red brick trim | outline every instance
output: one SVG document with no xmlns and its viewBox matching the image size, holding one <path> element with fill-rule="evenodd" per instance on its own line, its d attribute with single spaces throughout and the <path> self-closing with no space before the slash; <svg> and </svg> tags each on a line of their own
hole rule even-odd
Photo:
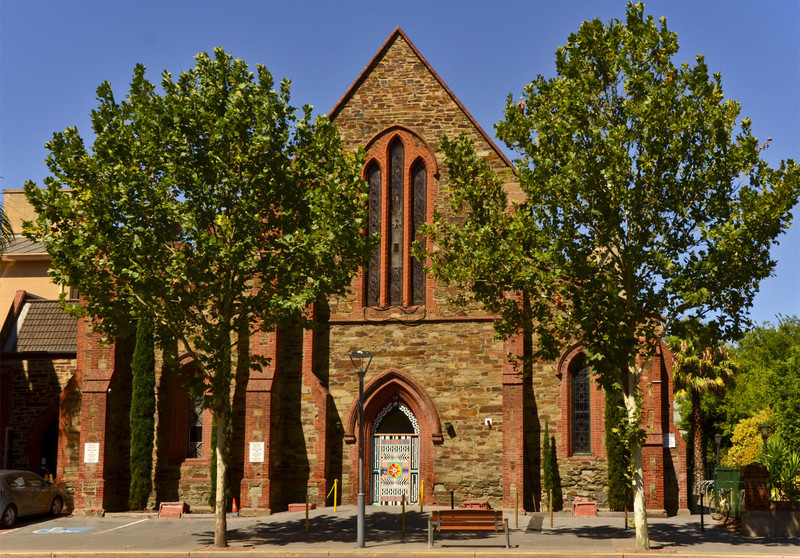
<svg viewBox="0 0 800 558">
<path fill-rule="evenodd" d="M 396 400 L 406 405 L 412 412 L 418 421 L 420 442 L 420 478 L 424 481 L 425 491 L 424 498 L 427 503 L 432 503 L 436 474 L 434 468 L 436 450 L 434 446 L 443 443 L 443 438 L 440 417 L 433 400 L 421 384 L 408 373 L 398 369 L 389 369 L 370 381 L 364 389 L 364 426 L 362 433 L 365 441 L 363 458 L 366 498 L 370 498 L 370 482 L 371 432 L 372 424 L 378 414 L 386 405 Z M 355 443 L 358 414 L 358 400 L 356 399 L 349 410 L 344 426 L 345 433 L 344 438 L 345 443 L 353 445 L 350 455 L 351 459 L 350 480 L 353 486 L 357 486 L 358 474 L 358 447 Z"/>
<path fill-rule="evenodd" d="M 575 371 L 575 367 L 584 356 L 585 352 L 583 346 L 575 345 L 563 354 L 558 363 L 557 374 L 561 381 L 561 387 L 559 399 L 560 417 L 557 430 L 560 440 L 557 449 L 558 457 L 567 458 L 571 461 L 592 461 L 601 457 L 605 457 L 604 414 L 605 400 L 604 391 L 594 382 L 596 375 L 592 374 L 592 384 L 590 388 L 590 402 L 591 422 L 590 441 L 591 449 L 590 454 L 572 455 L 572 377 Z"/>
<path fill-rule="evenodd" d="M 368 157 L 362 170 L 362 178 L 366 179 L 367 169 L 373 164 L 377 164 L 381 171 L 381 264 L 380 275 L 381 289 L 379 301 L 382 308 L 388 308 L 388 298 L 390 239 L 390 150 L 395 141 L 400 141 L 404 149 L 404 211 L 403 296 L 405 308 L 411 308 L 411 255 L 410 251 L 413 215 L 412 182 L 411 169 L 418 160 L 423 161 L 427 172 L 426 189 L 426 223 L 432 223 L 435 201 L 438 190 L 436 179 L 439 174 L 436 158 L 428 144 L 416 133 L 400 125 L 393 125 L 376 134 L 367 144 Z M 353 313 L 363 313 L 366 304 L 367 274 L 362 266 L 354 282 L 354 288 L 356 295 L 353 309 Z M 435 312 L 436 308 L 433 294 L 436 284 L 434 279 L 426 276 L 425 287 L 425 312 Z M 425 266 L 430 266 L 431 262 L 427 261 Z"/>
</svg>

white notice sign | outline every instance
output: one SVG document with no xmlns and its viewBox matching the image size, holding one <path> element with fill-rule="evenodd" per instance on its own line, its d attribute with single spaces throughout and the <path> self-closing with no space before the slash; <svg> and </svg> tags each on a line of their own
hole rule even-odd
<svg viewBox="0 0 800 558">
<path fill-rule="evenodd" d="M 84 450 L 84 463 L 99 463 L 99 443 L 85 443 Z"/>
<path fill-rule="evenodd" d="M 676 447 L 676 439 L 674 433 L 663 434 L 663 447 L 666 448 L 671 449 Z"/>
<path fill-rule="evenodd" d="M 249 442 L 249 463 L 260 463 L 264 462 L 264 442 Z"/>
</svg>

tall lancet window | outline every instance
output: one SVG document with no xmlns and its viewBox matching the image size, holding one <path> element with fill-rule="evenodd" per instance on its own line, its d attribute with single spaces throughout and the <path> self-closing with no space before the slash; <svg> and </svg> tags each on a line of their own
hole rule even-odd
<svg viewBox="0 0 800 558">
<path fill-rule="evenodd" d="M 374 162 L 369 165 L 366 173 L 369 186 L 369 210 L 368 233 L 372 235 L 381 233 L 381 216 L 382 206 L 381 201 L 382 179 L 380 167 Z M 366 287 L 366 301 L 368 306 L 380 306 L 381 262 L 381 249 L 379 244 L 374 249 L 368 265 Z"/>
<path fill-rule="evenodd" d="M 403 305 L 403 272 L 404 246 L 404 164 L 404 145 L 398 140 L 391 145 L 390 152 L 390 209 L 389 252 L 389 305 Z"/>
<path fill-rule="evenodd" d="M 426 222 L 427 206 L 427 170 L 423 161 L 418 160 L 411 169 L 413 196 L 413 215 L 411 240 L 418 240 L 424 245 L 425 239 L 418 235 L 420 225 Z M 423 305 L 425 300 L 425 276 L 423 263 L 412 256 L 411 261 L 411 301 L 413 305 Z"/>
</svg>

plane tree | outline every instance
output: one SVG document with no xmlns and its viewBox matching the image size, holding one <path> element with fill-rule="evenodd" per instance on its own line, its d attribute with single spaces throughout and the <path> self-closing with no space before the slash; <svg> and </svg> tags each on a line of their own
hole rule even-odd
<svg viewBox="0 0 800 558">
<path fill-rule="evenodd" d="M 304 107 L 300 116 L 290 104 L 289 82 L 284 79 L 276 89 L 271 73 L 260 64 L 252 73 L 246 63 L 216 48 L 212 56 L 201 52 L 194 68 L 181 73 L 176 81 L 165 71 L 159 89 L 145 78 L 145 67 L 137 64 L 126 99 L 117 101 L 107 81 L 97 89 L 98 105 L 90 114 L 95 140 L 89 151 L 75 127 L 56 133 L 47 145 L 49 176 L 43 189 L 28 181 L 25 191 L 40 217 L 28 228 L 30 236 L 43 243 L 51 255 L 54 280 L 77 288 L 83 302 L 72 310 L 93 317 L 95 327 L 111 335 L 133 315 L 152 319 L 158 339 L 176 342 L 194 358 L 199 376 L 193 388 L 214 415 L 217 465 L 215 546 L 226 547 L 226 433 L 230 418 L 232 362 L 240 338 L 284 324 L 302 322 L 311 303 L 347 289 L 359 264 L 367 259 L 374 242 L 361 233 L 366 229 L 367 189 L 361 175 L 363 152 L 345 153 L 339 133 L 326 117 L 311 118 L 311 107 Z"/>
<path fill-rule="evenodd" d="M 750 119 L 737 120 L 741 106 L 723 95 L 720 74 L 711 74 L 701 55 L 693 64 L 672 62 L 678 51 L 677 34 L 667 28 L 666 20 L 645 16 L 643 4 L 628 4 L 624 21 L 586 21 L 555 54 L 555 77 L 538 77 L 525 87 L 519 100 L 509 95 L 503 119 L 496 126 L 496 134 L 517 154 L 516 173 L 525 201 L 510 205 L 502 183 L 465 137 L 443 140 L 452 208 L 461 220 L 438 215 L 425 231 L 432 276 L 464 289 L 457 300 L 477 300 L 497 316 L 496 332 L 504 337 L 530 331 L 536 341 L 533 357 L 554 358 L 571 343 L 582 344 L 603 388 L 621 393 L 626 413 L 618 431 L 631 450 L 637 547 L 649 548 L 642 469 L 642 398 L 639 385 L 645 363 L 659 353 L 663 331 L 678 319 L 704 320 L 724 338 L 739 333 L 748 323 L 747 313 L 761 279 L 769 276 L 775 265 L 769 249 L 791 221 L 790 210 L 798 200 L 798 167 L 791 159 L 772 169 L 761 157 L 763 145 L 752 135 Z M 424 250 L 416 244 L 418 258 Z"/>
</svg>

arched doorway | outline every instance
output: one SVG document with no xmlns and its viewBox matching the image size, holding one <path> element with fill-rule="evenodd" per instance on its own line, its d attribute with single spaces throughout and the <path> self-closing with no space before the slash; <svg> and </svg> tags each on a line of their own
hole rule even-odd
<svg viewBox="0 0 800 558">
<path fill-rule="evenodd" d="M 406 503 L 417 503 L 419 494 L 419 478 L 420 448 L 419 425 L 411 410 L 400 401 L 393 401 L 384 407 L 373 420 L 371 442 L 371 489 L 372 503 L 376 505 L 399 505 L 405 496 Z"/>
</svg>

